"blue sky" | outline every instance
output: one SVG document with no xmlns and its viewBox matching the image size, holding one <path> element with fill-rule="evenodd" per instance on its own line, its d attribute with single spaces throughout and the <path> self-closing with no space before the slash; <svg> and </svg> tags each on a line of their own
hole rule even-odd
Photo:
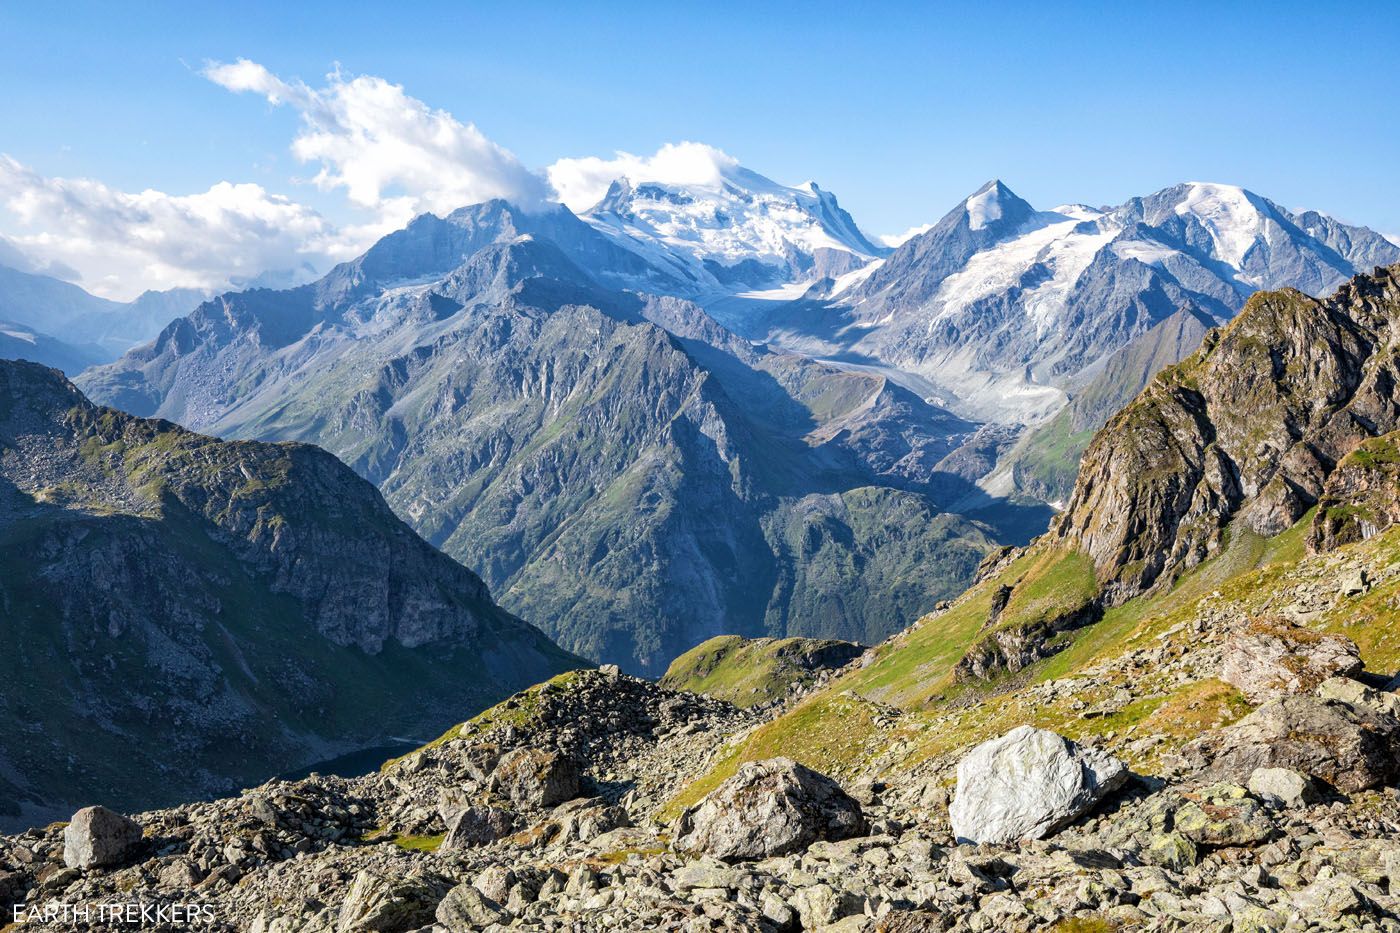
<svg viewBox="0 0 1400 933">
<path fill-rule="evenodd" d="M 1289 207 L 1310 206 L 1391 233 L 1400 232 L 1400 122 L 1392 118 L 1400 73 L 1393 47 L 1400 7 L 1338 3 L 1004 4 L 709 3 L 699 4 L 399 3 L 391 6 L 285 2 L 202 8 L 185 4 L 3 4 L 0 18 L 0 151 L 25 168 L 29 181 L 95 179 L 114 192 L 194 195 L 222 182 L 254 182 L 270 197 L 286 197 L 339 228 L 383 219 L 382 207 L 351 203 L 346 187 L 310 185 L 319 163 L 298 161 L 289 148 L 305 124 L 295 106 L 274 106 L 260 93 L 233 94 L 201 74 L 207 63 L 251 59 L 279 80 L 321 89 L 337 62 L 343 77 L 374 76 L 403 88 L 404 94 L 474 126 L 533 170 L 562 158 L 654 153 L 662 144 L 693 140 L 719 148 L 756 170 L 788 184 L 812 179 L 836 194 L 868 232 L 889 233 L 934 220 L 989 177 L 998 177 L 1039 207 L 1071 201 L 1110 204 L 1187 179 L 1240 183 Z M 35 209 L 19 224 L 0 202 L 0 233 L 29 235 L 55 217 Z M 87 262 L 78 243 L 71 264 Z"/>
</svg>

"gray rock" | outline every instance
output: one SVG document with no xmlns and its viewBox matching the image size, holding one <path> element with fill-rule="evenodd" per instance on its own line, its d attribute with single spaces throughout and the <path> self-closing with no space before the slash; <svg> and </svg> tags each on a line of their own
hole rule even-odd
<svg viewBox="0 0 1400 933">
<path fill-rule="evenodd" d="M 336 929 L 339 933 L 405 933 L 431 922 L 445 887 L 438 878 L 417 874 L 400 877 L 386 876 L 367 869 L 357 873 L 340 909 Z"/>
<path fill-rule="evenodd" d="M 1338 585 L 1339 591 L 1346 596 L 1353 596 L 1362 594 L 1368 591 L 1370 587 L 1370 582 L 1364 569 L 1359 568 L 1342 579 Z"/>
<path fill-rule="evenodd" d="M 1079 817 L 1127 781 L 1131 773 L 1122 762 L 1103 752 L 1081 747 L 1055 733 L 1022 725 L 1001 737 L 980 744 L 959 763 L 956 796 L 949 810 L 954 835 L 960 842 L 1005 843 L 1046 837 Z"/>
<path fill-rule="evenodd" d="M 1345 794 L 1380 786 L 1395 776 L 1400 745 L 1400 725 L 1394 718 L 1363 706 L 1306 696 L 1285 697 L 1266 704 L 1231 727 L 1206 734 L 1182 749 L 1186 761 L 1208 778 L 1246 781 L 1257 768 L 1280 767 L 1294 769 L 1329 783 Z"/>
<path fill-rule="evenodd" d="M 1149 864 L 1156 865 L 1176 871 L 1182 871 L 1196 864 L 1199 857 L 1196 845 L 1182 833 L 1170 832 L 1154 838 L 1141 856 Z"/>
<path fill-rule="evenodd" d="M 142 838 L 142 827 L 133 820 L 101 806 L 91 806 L 78 811 L 64 830 L 64 863 L 71 868 L 83 869 L 114 866 L 126 861 L 140 845 Z"/>
<path fill-rule="evenodd" d="M 1400 718 L 1400 696 L 1388 690 L 1377 690 L 1353 679 L 1341 677 L 1332 677 L 1319 684 L 1316 691 L 1317 695 L 1323 699 L 1339 700 L 1355 705 L 1368 707 L 1382 713 Z"/>
<path fill-rule="evenodd" d="M 736 774 L 678 819 L 675 847 L 682 851 L 707 854 L 726 859 L 764 858 L 804 850 L 816 840 L 839 840 L 865 834 L 867 826 L 859 804 L 832 779 L 785 757 L 743 764 Z"/>
<path fill-rule="evenodd" d="M 587 842 L 613 830 L 631 825 L 626 811 L 618 806 L 608 804 L 600 798 L 579 798 L 567 802 L 556 808 L 550 816 L 550 820 L 557 824 L 560 830 L 558 841 L 571 841 Z"/>
<path fill-rule="evenodd" d="M 500 808 L 485 806 L 471 806 L 456 814 L 449 824 L 448 831 L 440 848 L 443 852 L 458 851 L 462 849 L 489 844 L 510 834 L 515 829 L 515 820 L 511 813 Z"/>
<path fill-rule="evenodd" d="M 1247 782 L 1250 793 L 1262 800 L 1280 807 L 1293 808 L 1305 806 L 1314 803 L 1318 798 L 1317 788 L 1310 776 L 1288 768 L 1263 767 L 1254 769 Z"/>
<path fill-rule="evenodd" d="M 484 897 L 499 904 L 503 904 L 509 899 L 510 889 L 518 882 L 515 873 L 508 866 L 500 864 L 492 864 L 487 867 L 474 878 L 473 884 Z"/>
<path fill-rule="evenodd" d="M 508 922 L 512 917 L 499 904 L 485 896 L 472 884 L 461 884 L 449 891 L 436 908 L 436 922 L 450 933 L 475 933 L 493 924 Z"/>
<path fill-rule="evenodd" d="M 580 784 L 579 769 L 573 761 L 556 752 L 532 748 L 519 748 L 503 756 L 493 770 L 490 781 L 493 789 L 506 795 L 519 807 L 533 809 L 553 806 L 578 796 Z"/>
<path fill-rule="evenodd" d="M 1174 830 L 1197 844 L 1210 847 L 1255 845 L 1269 838 L 1275 830 L 1274 824 L 1260 803 L 1249 797 L 1245 788 L 1235 784 L 1223 784 L 1202 789 L 1199 800 L 1187 800 L 1175 810 L 1172 817 Z"/>
<path fill-rule="evenodd" d="M 1283 624 L 1267 624 L 1230 638 L 1223 650 L 1220 678 L 1239 689 L 1251 702 L 1258 703 L 1281 696 L 1308 693 L 1329 678 L 1336 676 L 1349 677 L 1363 669 L 1358 647 L 1351 640 L 1339 635 L 1317 633 L 1307 629 Z"/>
</svg>

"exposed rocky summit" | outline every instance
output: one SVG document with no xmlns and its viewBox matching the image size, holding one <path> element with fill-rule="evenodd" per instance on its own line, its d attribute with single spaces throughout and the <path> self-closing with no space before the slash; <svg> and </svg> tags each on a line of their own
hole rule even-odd
<svg viewBox="0 0 1400 933">
<path fill-rule="evenodd" d="M 1110 600 L 1120 601 L 1201 561 L 1220 546 L 1224 529 L 1233 519 L 1263 535 L 1278 534 L 1319 501 L 1338 463 L 1364 442 L 1397 429 L 1395 362 L 1400 305 L 1400 265 L 1358 277 L 1324 300 L 1290 290 L 1255 294 L 1232 324 L 1210 335 L 1196 355 L 1164 373 L 1100 432 L 1086 454 L 1073 497 L 1053 533 L 1060 541 L 1089 555 Z"/>
<path fill-rule="evenodd" d="M 496 607 L 480 578 L 426 544 L 392 514 L 376 490 L 323 451 L 303 444 L 230 443 L 92 405 L 57 372 L 29 364 L 0 362 L 0 606 L 12 634 L 1 657 L 0 727 L 22 739 L 0 747 L 0 822 L 11 825 L 45 821 L 97 795 L 126 810 L 218 792 L 399 735 L 430 734 L 455 715 L 579 663 L 535 629 Z"/>
</svg>

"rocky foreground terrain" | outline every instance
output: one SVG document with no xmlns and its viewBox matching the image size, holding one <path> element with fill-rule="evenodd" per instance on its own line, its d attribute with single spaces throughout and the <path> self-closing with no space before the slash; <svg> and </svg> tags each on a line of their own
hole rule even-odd
<svg viewBox="0 0 1400 933">
<path fill-rule="evenodd" d="M 200 904 L 196 922 L 147 923 L 143 928 L 272 931 L 676 930 L 871 931 L 1078 929 L 1399 929 L 1400 833 L 1400 696 L 1337 673 L 1360 670 L 1355 649 L 1341 639 L 1297 640 L 1243 630 L 1220 645 L 1212 638 L 1174 662 L 1230 670 L 1232 651 L 1250 656 L 1236 676 L 1268 701 L 1242 720 L 1184 745 L 1164 778 L 1136 774 L 1101 741 L 1080 745 L 1032 726 L 884 779 L 867 774 L 841 784 L 785 757 L 751 762 L 673 821 L 657 820 L 674 793 L 761 719 L 728 704 L 607 671 L 576 672 L 527 691 L 367 778 L 272 782 L 235 798 L 124 817 L 100 810 L 0 841 L 0 900 L 24 904 L 25 929 L 99 930 L 103 905 L 136 902 L 169 918 Z M 60 905 L 90 913 L 62 916 Z"/>
</svg>

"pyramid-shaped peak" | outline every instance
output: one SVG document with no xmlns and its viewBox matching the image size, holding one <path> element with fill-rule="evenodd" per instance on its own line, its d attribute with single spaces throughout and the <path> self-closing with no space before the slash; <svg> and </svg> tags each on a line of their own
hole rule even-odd
<svg viewBox="0 0 1400 933">
<path fill-rule="evenodd" d="M 998 179 L 993 179 L 985 184 L 964 201 L 970 229 L 978 230 L 1005 219 L 1025 217 L 1032 209 L 1029 204 L 1020 198 Z"/>
</svg>

